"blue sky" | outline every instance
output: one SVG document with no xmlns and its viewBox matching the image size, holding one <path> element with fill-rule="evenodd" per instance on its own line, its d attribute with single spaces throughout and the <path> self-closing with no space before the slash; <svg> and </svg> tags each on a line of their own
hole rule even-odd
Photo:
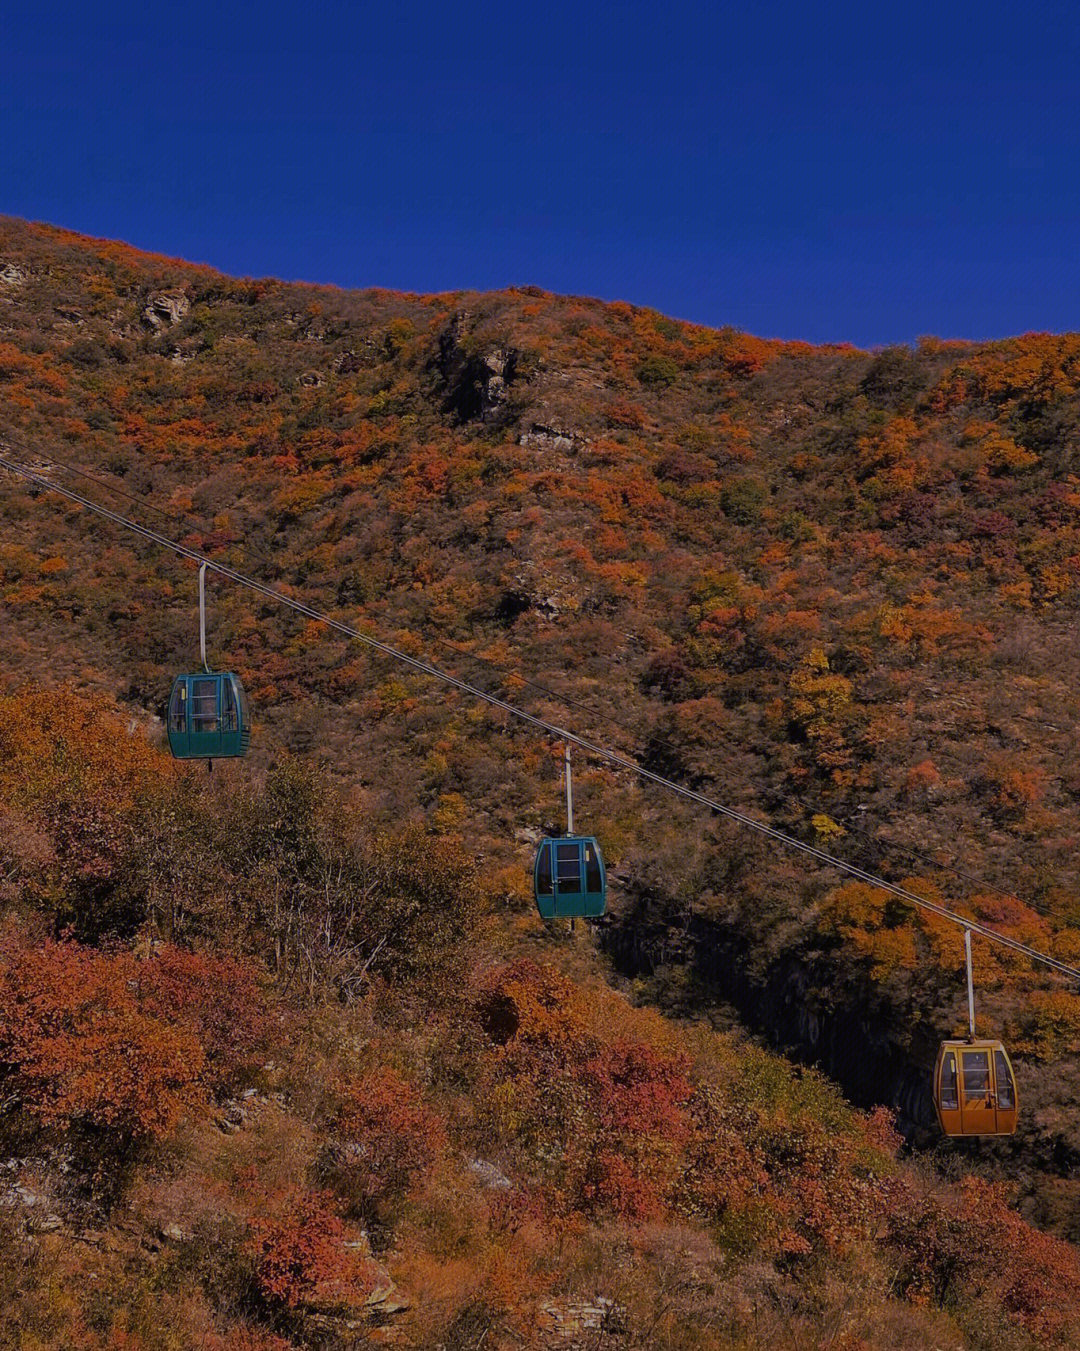
<svg viewBox="0 0 1080 1351">
<path fill-rule="evenodd" d="M 228 272 L 427 291 L 526 284 L 652 306 L 678 317 L 780 337 L 886 344 L 928 334 L 982 338 L 1035 329 L 1080 329 L 1080 5 L 795 3 L 598 3 L 479 6 L 403 3 L 77 4 L 6 0 L 0 45 L 0 210 L 216 265 Z"/>
</svg>

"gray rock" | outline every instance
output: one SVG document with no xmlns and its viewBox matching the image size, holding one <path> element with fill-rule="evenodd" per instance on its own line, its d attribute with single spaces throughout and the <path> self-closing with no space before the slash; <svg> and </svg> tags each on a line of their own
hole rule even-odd
<svg viewBox="0 0 1080 1351">
<path fill-rule="evenodd" d="M 152 329 L 159 332 L 181 322 L 190 311 L 190 302 L 184 291 L 161 291 L 150 294 L 142 313 L 143 321 Z"/>
<path fill-rule="evenodd" d="M 509 1189 L 512 1185 L 509 1179 L 494 1165 L 482 1159 L 472 1159 L 468 1161 L 468 1169 L 478 1180 L 485 1189 L 500 1190 Z"/>
<path fill-rule="evenodd" d="M 39 1234 L 53 1232 L 61 1227 L 62 1222 L 59 1216 L 51 1212 L 45 1212 L 32 1214 L 27 1221 L 27 1228 L 30 1232 Z"/>
<path fill-rule="evenodd" d="M 545 452 L 566 454 L 575 453 L 586 443 L 586 439 L 577 431 L 534 422 L 530 429 L 519 436 L 519 443 L 522 447 Z"/>
<path fill-rule="evenodd" d="M 569 1342 L 587 1333 L 601 1331 L 616 1332 L 622 1324 L 624 1312 L 607 1297 L 598 1296 L 591 1300 L 573 1300 L 565 1299 L 549 1301 L 540 1307 L 539 1322 L 541 1329 Z"/>
</svg>

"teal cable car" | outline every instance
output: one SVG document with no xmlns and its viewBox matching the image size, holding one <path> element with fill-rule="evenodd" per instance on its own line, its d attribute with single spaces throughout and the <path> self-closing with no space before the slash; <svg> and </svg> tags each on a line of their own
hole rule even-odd
<svg viewBox="0 0 1080 1351">
<path fill-rule="evenodd" d="M 204 669 L 200 672 L 179 675 L 175 678 L 169 700 L 167 719 L 167 737 L 171 754 L 178 759 L 213 759 L 245 756 L 250 746 L 251 728 L 247 699 L 241 681 L 233 672 L 212 672 L 206 660 L 205 623 L 205 562 L 199 568 L 199 601 L 200 651 Z"/>
<path fill-rule="evenodd" d="M 606 872 L 601 851 L 595 838 L 574 835 L 572 783 L 569 744 L 564 747 L 567 806 L 567 835 L 560 837 L 546 837 L 539 844 L 533 868 L 534 898 L 540 917 L 547 920 L 562 918 L 599 918 L 606 913 Z"/>
<path fill-rule="evenodd" d="M 567 918 L 598 918 L 606 912 L 606 873 L 601 852 L 595 837 L 546 837 L 539 846 L 534 866 L 534 894 L 539 915 L 544 919 Z"/>
<path fill-rule="evenodd" d="M 239 678 L 233 673 L 207 672 L 177 675 L 173 685 L 168 708 L 167 733 L 170 751 L 176 759 L 213 759 L 245 756 L 250 746 L 250 720 L 246 696 Z"/>
</svg>

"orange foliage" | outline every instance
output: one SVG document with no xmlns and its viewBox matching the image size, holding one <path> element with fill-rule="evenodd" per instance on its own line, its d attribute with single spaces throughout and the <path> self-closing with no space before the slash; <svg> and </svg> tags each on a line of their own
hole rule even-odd
<svg viewBox="0 0 1080 1351">
<path fill-rule="evenodd" d="M 1008 1206 L 1003 1188 L 970 1176 L 962 1182 L 952 1204 L 927 1197 L 918 1202 L 910 1193 L 898 1189 L 890 1215 L 890 1239 L 901 1255 L 902 1263 L 897 1275 L 897 1287 L 912 1299 L 943 1304 L 985 1296 L 992 1297 L 1033 1336 L 1054 1341 L 1080 1322 L 1080 1254 L 1074 1246 L 1031 1228 Z"/>
<path fill-rule="evenodd" d="M 139 796 L 171 773 L 171 763 L 150 747 L 143 733 L 117 712 L 69 690 L 24 690 L 0 699 L 0 802 L 23 809 L 34 819 L 46 824 L 68 875 L 91 878 L 106 874 L 126 840 L 125 819 Z"/>
<path fill-rule="evenodd" d="M 64 1127 L 79 1121 L 132 1136 L 164 1136 L 205 1098 L 201 1080 L 206 1058 L 194 1032 L 149 1010 L 139 991 L 139 964 L 130 953 L 105 954 L 70 944 L 47 943 L 43 948 L 10 952 L 0 966 L 0 1062 L 27 1109 L 46 1124 Z"/>
<path fill-rule="evenodd" d="M 329 1205 L 330 1198 L 310 1193 L 299 1196 L 281 1217 L 255 1220 L 251 1245 L 258 1288 L 267 1301 L 292 1310 L 303 1304 L 331 1308 L 352 1303 L 369 1291 L 373 1282 L 372 1263 L 360 1249 L 346 1246 L 349 1236 L 342 1222 Z"/>
<path fill-rule="evenodd" d="M 343 1094 L 342 1103 L 330 1126 L 336 1141 L 327 1149 L 323 1166 L 327 1177 L 356 1214 L 369 1221 L 390 1219 L 395 1206 L 417 1179 L 430 1169 L 446 1148 L 445 1130 L 439 1117 L 425 1106 L 417 1090 L 390 1068 L 382 1067 L 349 1085 Z"/>
</svg>

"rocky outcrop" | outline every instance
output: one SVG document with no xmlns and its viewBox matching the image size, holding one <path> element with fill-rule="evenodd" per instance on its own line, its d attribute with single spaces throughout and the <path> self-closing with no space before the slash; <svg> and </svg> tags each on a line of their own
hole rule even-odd
<svg viewBox="0 0 1080 1351">
<path fill-rule="evenodd" d="M 511 1182 L 496 1166 L 485 1160 L 477 1158 L 468 1161 L 467 1167 L 483 1188 L 487 1190 L 510 1190 Z"/>
<path fill-rule="evenodd" d="M 347 1290 L 331 1284 L 324 1289 L 317 1289 L 299 1310 L 299 1320 L 304 1336 L 314 1345 L 333 1345 L 341 1348 L 377 1344 L 391 1345 L 399 1343 L 400 1330 L 392 1326 L 393 1318 L 412 1307 L 412 1302 L 397 1286 L 384 1265 L 370 1256 L 364 1243 L 346 1243 L 345 1248 L 357 1249 L 359 1282 Z"/>
<path fill-rule="evenodd" d="M 4 1169 L 13 1175 L 0 1192 L 0 1207 L 9 1212 L 19 1214 L 24 1228 L 31 1233 L 49 1233 L 61 1227 L 62 1220 L 54 1210 L 47 1195 L 42 1191 L 29 1186 L 25 1182 L 18 1180 L 18 1160 L 11 1160 Z"/>
<path fill-rule="evenodd" d="M 445 410 L 456 414 L 461 421 L 496 422 L 506 406 L 510 387 L 517 377 L 520 353 L 513 346 L 495 345 L 479 351 L 471 339 L 471 314 L 465 310 L 455 315 L 440 336 L 438 367 L 446 386 Z"/>
<path fill-rule="evenodd" d="M 16 288 L 25 284 L 28 275 L 25 270 L 11 262 L 0 263 L 0 286 L 7 288 Z"/>
<path fill-rule="evenodd" d="M 586 438 L 579 432 L 573 429 L 538 423 L 533 423 L 529 430 L 519 435 L 519 444 L 525 448 L 551 453 L 573 454 L 580 450 L 586 443 Z"/>
<path fill-rule="evenodd" d="M 548 1335 L 550 1345 L 579 1346 L 598 1346 L 598 1336 L 619 1334 L 624 1322 L 623 1312 L 608 1297 L 598 1296 L 590 1300 L 576 1300 L 562 1299 L 549 1301 L 540 1307 L 538 1322 L 540 1332 Z"/>
<path fill-rule="evenodd" d="M 231 1099 L 221 1104 L 215 1123 L 218 1129 L 225 1134 L 233 1134 L 253 1124 L 267 1107 L 273 1107 L 279 1110 L 284 1110 L 287 1102 L 281 1093 L 274 1093 L 268 1096 L 260 1093 L 255 1088 L 247 1088 L 239 1097 Z"/>
<path fill-rule="evenodd" d="M 160 332 L 181 322 L 190 311 L 190 302 L 186 294 L 181 290 L 151 292 L 142 313 L 143 322 L 155 332 Z"/>
</svg>

